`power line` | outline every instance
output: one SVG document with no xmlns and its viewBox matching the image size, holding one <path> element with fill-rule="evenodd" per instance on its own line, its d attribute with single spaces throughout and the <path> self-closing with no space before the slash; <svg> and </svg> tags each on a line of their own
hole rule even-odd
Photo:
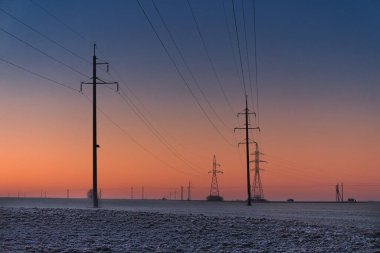
<svg viewBox="0 0 380 253">
<path fill-rule="evenodd" d="M 194 170 L 193 165 L 196 168 L 200 167 L 199 166 L 193 163 L 182 156 L 173 146 L 168 143 L 166 139 L 153 125 L 144 115 L 134 103 L 123 90 L 124 89 L 120 89 L 118 93 L 122 99 L 131 109 L 153 134 L 172 154 L 180 160 L 190 166 L 191 169 Z M 113 78 L 111 74 L 107 72 L 110 76 L 112 78 Z"/>
<path fill-rule="evenodd" d="M 198 22 L 193 9 L 191 5 L 189 0 L 187 0 L 188 5 L 194 22 L 196 27 L 197 32 L 200 38 L 204 49 L 208 60 L 210 64 L 215 77 L 225 99 L 232 113 L 234 113 L 234 111 L 225 92 L 222 84 L 218 74 L 216 70 L 215 66 L 211 58 L 205 41 Z"/>
<path fill-rule="evenodd" d="M 227 31 L 230 48 L 233 56 L 234 64 L 237 76 L 240 82 L 242 82 L 242 80 L 239 73 L 239 68 L 237 63 L 236 56 L 234 48 L 233 41 L 229 25 L 228 20 L 227 9 L 226 11 L 225 1 L 223 0 L 223 8 L 225 23 Z"/>
<path fill-rule="evenodd" d="M 295 174 L 301 174 L 308 178 L 310 177 L 310 173 L 313 173 L 313 177 L 319 177 L 319 179 L 325 179 L 326 177 L 326 173 L 322 170 L 324 170 L 328 169 L 326 167 L 316 168 L 309 167 L 308 165 L 301 164 L 290 160 L 271 155 L 266 154 L 266 156 L 270 158 L 271 163 L 279 164 L 280 166 L 279 167 L 287 169 L 297 173 Z M 355 173 L 350 173 L 349 171 L 345 170 L 344 175 L 340 175 L 343 176 L 356 177 L 356 178 L 361 175 L 359 175 Z M 290 165 L 285 165 L 288 164 Z"/>
<path fill-rule="evenodd" d="M 238 44 L 238 48 L 240 64 L 242 78 L 243 80 L 243 86 L 245 95 L 247 95 L 246 87 L 245 83 L 245 79 L 243 66 L 241 52 L 239 36 L 237 25 L 235 9 L 234 0 L 231 0 L 233 9 L 234 23 L 235 27 L 235 31 Z"/>
<path fill-rule="evenodd" d="M 2 58 L 0 58 L 0 62 L 1 61 L 15 67 L 24 71 L 40 78 L 46 80 L 64 87 L 69 89 L 72 90 L 79 92 L 80 91 L 76 89 L 69 86 L 65 84 L 52 79 L 35 72 L 26 68 L 9 61 Z"/>
<path fill-rule="evenodd" d="M 172 63 L 181 79 L 186 86 L 189 92 L 199 107 L 206 118 L 216 131 L 223 139 L 223 140 L 231 146 L 233 146 L 233 145 L 221 132 L 208 115 L 198 99 L 195 95 L 189 84 L 184 77 L 169 51 L 155 28 L 149 17 L 142 6 L 139 0 L 136 0 L 146 19 L 159 41 L 163 47 L 165 52 L 168 56 L 171 62 Z"/>
<path fill-rule="evenodd" d="M 30 1 L 42 10 L 47 14 L 53 18 L 69 30 L 88 43 L 92 43 L 91 44 L 93 43 L 91 42 L 87 39 L 80 33 L 72 28 L 56 16 L 50 12 L 45 8 L 39 4 L 35 1 L 34 0 L 30 0 Z M 158 35 L 159 40 L 161 40 Z M 163 44 L 162 41 L 161 44 Z M 170 58 L 172 57 L 170 56 L 169 56 Z M 152 28 L 154 29 L 153 26 Z M 209 120 L 210 122 L 210 119 Z"/>
<path fill-rule="evenodd" d="M 34 46 L 28 42 L 13 34 L 1 27 L 0 28 L 1 32 L 2 31 L 11 37 L 26 45 L 30 47 L 36 51 L 44 55 L 54 61 L 58 63 L 79 74 L 88 78 L 89 76 L 79 71 L 67 64 L 50 55 L 38 48 Z"/>
<path fill-rule="evenodd" d="M 200 168 L 200 166 L 185 158 L 174 146 L 170 144 L 167 140 L 148 119 L 144 114 L 127 94 L 124 90 L 120 88 L 120 90 L 119 94 L 122 99 L 128 106 L 132 111 L 144 124 L 153 135 L 177 158 L 188 165 L 193 170 L 199 168 Z M 131 91 L 128 87 L 123 81 L 122 84 L 129 90 L 127 91 Z M 109 72 L 108 74 L 112 77 L 112 76 Z"/>
<path fill-rule="evenodd" d="M 252 108 L 254 112 L 255 110 L 255 108 L 253 98 L 252 80 L 251 77 L 251 70 L 249 53 L 249 49 L 247 37 L 246 21 L 246 17 L 244 7 L 244 1 L 242 0 L 241 3 L 243 18 L 243 22 L 245 46 L 246 56 L 248 72 L 249 82 L 251 96 Z"/>
<path fill-rule="evenodd" d="M 150 117 L 152 120 L 153 118 L 153 116 L 141 100 L 133 91 L 133 90 L 128 87 L 127 82 L 124 81 L 123 77 L 119 74 L 118 73 L 114 67 L 112 70 L 112 72 L 115 72 L 116 76 L 117 74 L 119 80 L 122 80 L 121 84 L 126 88 L 129 93 L 133 95 L 134 99 L 141 104 L 141 106 Z M 139 108 L 127 94 L 124 90 L 120 89 L 120 90 L 132 105 L 131 107 L 127 102 L 127 105 L 131 108 L 133 112 L 139 114 L 133 110 L 133 108 L 137 109 L 141 115 L 142 114 L 144 117 L 146 121 L 147 119 L 144 115 Z M 175 138 L 171 136 L 163 129 L 160 130 L 162 131 L 168 135 L 173 139 L 175 140 Z M 110 77 L 114 79 L 111 73 L 110 72 L 106 72 Z M 183 145 L 182 144 L 178 144 L 180 145 L 185 149 Z M 194 166 L 198 167 L 200 166 L 196 165 Z M 147 128 L 150 130 L 152 129 Z"/>
<path fill-rule="evenodd" d="M 0 7 L 0 11 L 4 13 L 18 22 L 22 24 L 29 29 L 34 32 L 38 34 L 42 37 L 46 39 L 52 43 L 58 46 L 66 51 L 72 55 L 85 62 L 91 64 L 90 62 L 83 57 L 77 54 L 71 50 L 61 44 L 53 39 L 52 39 L 43 33 L 36 29 L 32 27 L 15 16 L 7 11 Z"/>
<path fill-rule="evenodd" d="M 153 125 L 143 114 L 133 102 L 121 88 L 119 94 L 122 99 L 132 110 L 136 115 L 146 126 L 159 141 L 176 157 L 180 160 L 189 165 L 192 170 L 194 165 L 195 168 L 199 168 L 199 166 L 188 160 L 179 153 L 166 139 Z"/>
<path fill-rule="evenodd" d="M 43 11 L 48 15 L 54 19 L 59 23 L 65 27 L 73 33 L 75 34 L 84 41 L 90 44 L 94 44 L 79 32 L 75 30 L 64 22 L 59 18 L 53 14 L 45 8 L 35 1 L 34 0 L 30 0 L 31 4 L 32 3 Z"/>
<path fill-rule="evenodd" d="M 201 94 L 203 98 L 206 102 L 212 111 L 218 119 L 226 128 L 230 128 L 221 118 L 212 105 L 209 101 L 203 90 L 199 84 L 199 83 L 195 76 L 191 70 L 183 54 L 175 40 L 173 35 L 163 17 L 156 4 L 154 0 L 151 0 L 153 5 L 159 16 L 161 21 L 163 24 L 170 38 L 179 54 L 180 57 L 193 80 Z"/>
<path fill-rule="evenodd" d="M 144 151 L 149 154 L 154 158 L 170 168 L 182 173 L 186 174 L 186 173 L 182 171 L 168 163 L 167 162 L 156 155 L 144 146 L 129 134 L 126 132 L 124 128 L 123 128 L 118 124 L 104 111 L 98 106 L 97 105 L 97 110 L 110 122 L 117 128 L 125 135 L 134 143 L 138 146 Z M 85 94 L 84 96 L 88 102 L 92 103 L 92 100 L 88 97 Z"/>
<path fill-rule="evenodd" d="M 256 95 L 256 99 L 257 107 L 256 105 L 257 111 L 257 121 L 258 126 L 260 126 L 259 99 L 259 92 L 258 75 L 258 71 L 257 52 L 257 43 L 256 24 L 256 1 L 254 0 L 252 1 L 253 5 L 253 23 L 254 41 L 254 53 L 255 71 L 255 77 Z"/>
</svg>

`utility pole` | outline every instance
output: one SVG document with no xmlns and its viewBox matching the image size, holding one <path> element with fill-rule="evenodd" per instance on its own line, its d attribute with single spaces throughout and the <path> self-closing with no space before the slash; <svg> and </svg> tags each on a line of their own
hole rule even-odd
<svg viewBox="0 0 380 253">
<path fill-rule="evenodd" d="M 248 197 L 247 202 L 248 206 L 251 206 L 251 192 L 250 175 L 250 171 L 249 144 L 253 142 L 249 140 L 249 130 L 252 129 L 256 129 L 260 131 L 260 127 L 250 127 L 249 120 L 249 115 L 254 114 L 252 115 L 257 115 L 253 112 L 249 112 L 247 100 L 247 94 L 246 96 L 246 102 L 245 100 L 246 108 L 244 109 L 244 113 L 238 113 L 238 117 L 241 115 L 245 115 L 245 127 L 240 127 L 234 128 L 234 131 L 239 130 L 245 130 L 246 137 L 245 142 L 240 143 L 237 145 L 244 144 L 246 145 L 246 161 L 247 171 L 246 169 L 247 177 L 247 193 Z"/>
<path fill-rule="evenodd" d="M 181 186 L 181 201 L 183 201 L 183 198 L 184 188 L 185 187 Z"/>
<path fill-rule="evenodd" d="M 69 190 L 68 188 L 66 194 L 67 192 L 67 199 L 69 199 Z"/>
<path fill-rule="evenodd" d="M 93 113 L 93 143 L 92 147 L 93 151 L 93 186 L 92 190 L 93 202 L 93 207 L 96 208 L 98 207 L 98 199 L 97 178 L 97 150 L 100 146 L 97 143 L 97 84 L 102 84 L 106 85 L 111 84 L 116 84 L 118 92 L 119 87 L 117 82 L 106 82 L 97 77 L 96 69 L 97 71 L 97 65 L 107 65 L 107 73 L 109 69 L 109 62 L 97 62 L 96 51 L 96 44 L 94 44 L 93 51 L 93 71 L 92 82 L 88 83 L 86 82 L 81 82 L 80 89 L 82 93 L 82 84 L 92 84 L 93 88 L 93 100 L 92 98 L 93 106 L 92 105 Z"/>
</svg>

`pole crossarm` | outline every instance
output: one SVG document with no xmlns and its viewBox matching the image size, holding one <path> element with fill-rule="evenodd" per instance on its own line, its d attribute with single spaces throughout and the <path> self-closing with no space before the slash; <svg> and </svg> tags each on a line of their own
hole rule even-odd
<svg viewBox="0 0 380 253">
<path fill-rule="evenodd" d="M 262 163 L 267 163 L 269 162 L 262 160 L 260 160 L 257 162 Z M 252 160 L 249 162 L 254 163 L 252 162 L 256 162 L 258 161 L 256 160 Z"/>
<path fill-rule="evenodd" d="M 236 127 L 235 129 L 234 127 L 234 132 L 237 130 L 248 130 L 246 129 L 251 130 L 259 130 L 259 133 L 261 131 L 260 127 Z"/>
<path fill-rule="evenodd" d="M 215 170 L 215 173 L 222 173 L 223 175 L 223 171 L 217 170 Z M 208 173 L 213 173 L 213 171 L 209 171 Z"/>
<path fill-rule="evenodd" d="M 247 141 L 243 141 L 245 142 L 240 142 L 238 143 L 238 147 L 240 147 L 240 145 L 246 145 Z M 248 144 L 252 144 L 255 142 L 251 141 L 248 141 Z"/>
<path fill-rule="evenodd" d="M 116 85 L 116 91 L 119 92 L 119 82 L 108 82 L 101 80 L 103 79 L 97 78 L 96 79 L 101 82 L 96 82 L 96 84 L 109 85 Z M 80 92 L 83 92 L 83 85 L 89 85 L 87 84 L 93 85 L 93 82 L 81 82 L 80 85 Z"/>
<path fill-rule="evenodd" d="M 246 112 L 241 112 L 237 114 L 237 117 L 241 116 L 239 115 L 244 115 L 248 114 L 249 115 L 254 115 L 256 118 L 256 113 L 254 112 L 249 112 L 248 110 L 247 114 Z"/>
</svg>

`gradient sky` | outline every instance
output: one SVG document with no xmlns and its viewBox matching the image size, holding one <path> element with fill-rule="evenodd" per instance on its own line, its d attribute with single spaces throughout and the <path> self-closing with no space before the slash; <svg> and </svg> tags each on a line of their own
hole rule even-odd
<svg viewBox="0 0 380 253">
<path fill-rule="evenodd" d="M 237 45 L 231 1 L 213 0 L 208 1 L 190 0 L 200 25 L 210 55 L 233 110 L 229 108 L 212 71 L 185 0 L 157 0 L 156 4 L 174 36 L 187 62 L 209 100 L 225 124 L 218 120 L 200 94 L 176 51 L 150 0 L 140 1 L 192 89 L 214 123 L 232 145 L 227 144 L 209 123 L 186 88 L 145 18 L 136 1 L 75 0 L 0 0 L 1 8 L 90 62 L 92 58 L 92 42 L 98 45 L 98 57 L 110 62 L 111 76 L 99 69 L 99 76 L 109 80 L 119 81 L 121 88 L 132 100 L 160 133 L 183 159 L 177 157 L 164 146 L 114 90 L 103 87 L 98 88 L 98 106 L 106 114 L 98 113 L 99 171 L 99 183 L 105 197 L 129 197 L 132 185 L 137 198 L 140 194 L 141 185 L 145 187 L 145 197 L 158 198 L 172 194 L 191 180 L 194 198 L 203 199 L 208 195 L 211 178 L 207 172 L 212 169 L 212 158 L 215 154 L 224 174 L 219 177 L 221 194 L 227 199 L 244 199 L 246 194 L 244 155 L 243 146 L 238 151 L 236 142 L 244 139 L 243 133 L 233 133 L 233 128 L 244 122 L 235 115 L 244 108 L 244 96 L 239 65 Z M 380 56 L 380 1 L 346 1 L 256 0 L 256 11 L 259 101 L 259 121 L 261 133 L 253 132 L 255 139 L 260 142 L 264 160 L 262 178 L 266 199 L 283 200 L 291 197 L 298 200 L 331 200 L 335 198 L 334 186 L 338 181 L 345 184 L 345 196 L 365 200 L 380 200 L 380 119 L 378 115 L 380 108 L 379 62 Z M 0 196 L 16 196 L 18 192 L 31 196 L 39 196 L 41 191 L 47 191 L 49 196 L 64 196 L 69 188 L 74 196 L 81 196 L 92 187 L 92 122 L 91 105 L 85 96 L 91 97 L 91 87 L 84 87 L 84 95 L 35 76 L 0 61 Z M 0 10 L 0 58 L 6 60 L 76 89 L 87 78 L 54 61 L 6 34 L 4 29 L 82 73 L 91 76 L 92 66 L 32 31 Z M 253 28 L 252 1 L 244 0 L 249 58 L 253 77 Z M 249 85 L 241 1 L 235 0 L 235 4 L 247 90 Z M 250 106 L 257 110 L 256 94 L 249 94 Z M 42 10 L 33 1 L 47 9 L 57 20 Z M 227 11 L 227 29 L 223 3 Z"/>
</svg>

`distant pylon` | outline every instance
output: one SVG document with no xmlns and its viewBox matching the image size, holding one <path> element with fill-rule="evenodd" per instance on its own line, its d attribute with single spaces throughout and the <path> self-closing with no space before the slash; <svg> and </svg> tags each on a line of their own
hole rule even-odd
<svg viewBox="0 0 380 253">
<path fill-rule="evenodd" d="M 217 177 L 217 173 L 224 173 L 220 170 L 217 170 L 217 166 L 218 167 L 222 166 L 216 162 L 216 157 L 214 154 L 213 161 L 213 167 L 212 171 L 207 172 L 210 173 L 212 173 L 212 177 L 210 191 L 210 196 L 215 196 L 219 197 L 219 191 Z"/>
<path fill-rule="evenodd" d="M 335 187 L 336 195 L 336 202 L 342 202 L 344 201 L 343 194 L 343 184 L 342 182 L 340 186 L 338 182 Z"/>
<path fill-rule="evenodd" d="M 191 183 L 190 180 L 187 189 L 188 187 L 188 196 L 187 200 L 190 201 L 191 199 Z"/>
<path fill-rule="evenodd" d="M 260 160 L 260 154 L 259 146 L 257 142 L 253 142 L 255 143 L 255 151 L 254 156 L 255 154 L 255 160 L 251 161 L 255 163 L 254 172 L 253 191 L 253 200 L 257 201 L 261 201 L 264 200 L 264 193 L 260 175 L 260 171 L 262 170 L 260 167 L 260 163 L 266 162 L 267 161 Z"/>
<path fill-rule="evenodd" d="M 181 188 L 181 201 L 185 200 L 183 198 L 184 194 L 183 196 L 184 191 L 184 187 L 182 185 Z"/>
</svg>

